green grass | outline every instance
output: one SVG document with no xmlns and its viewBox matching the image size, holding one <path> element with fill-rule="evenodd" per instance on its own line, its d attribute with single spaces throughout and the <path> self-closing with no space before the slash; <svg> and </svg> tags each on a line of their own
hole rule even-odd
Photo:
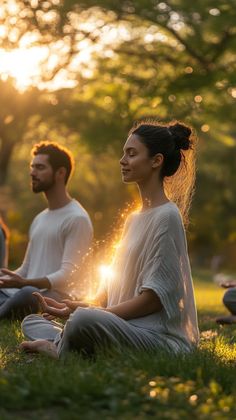
<svg viewBox="0 0 236 420">
<path fill-rule="evenodd" d="M 208 273 L 203 271 L 194 273 L 195 290 L 198 308 L 200 329 L 203 333 L 199 348 L 191 355 L 176 357 L 158 353 L 148 354 L 142 353 L 136 354 L 126 351 L 121 355 L 113 353 L 107 356 L 100 353 L 95 361 L 88 361 L 74 354 L 65 362 L 54 361 L 40 355 L 26 355 L 19 352 L 18 345 L 22 339 L 19 323 L 0 322 L 0 419 L 54 419 L 135 419 L 139 420 L 148 418 L 163 419 L 215 419 L 220 420 L 236 418 L 236 376 L 235 371 L 236 349 L 236 327 L 218 327 L 215 322 L 216 316 L 226 313 L 221 303 L 223 292 L 219 287 L 213 284 Z"/>
</svg>

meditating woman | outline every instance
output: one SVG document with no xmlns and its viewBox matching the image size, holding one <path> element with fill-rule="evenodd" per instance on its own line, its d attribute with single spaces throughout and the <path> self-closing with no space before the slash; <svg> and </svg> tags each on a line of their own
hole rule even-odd
<svg viewBox="0 0 236 420">
<path fill-rule="evenodd" d="M 112 264 L 113 274 L 97 295 L 92 305 L 82 301 L 72 302 L 67 300 L 60 304 L 37 294 L 45 316 L 31 315 L 25 318 L 22 324 L 23 332 L 29 341 L 25 341 L 21 345 L 24 350 L 46 353 L 55 358 L 65 357 L 70 351 L 77 351 L 89 355 L 95 354 L 97 348 L 108 348 L 113 346 L 122 351 L 126 347 L 143 350 L 160 350 L 174 353 L 189 352 L 198 343 L 198 329 L 190 266 L 188 256 L 183 220 L 186 222 L 195 178 L 195 140 L 191 128 L 177 121 L 167 124 L 145 121 L 133 127 L 124 146 L 124 154 L 120 161 L 122 176 L 124 183 L 137 183 L 142 205 L 140 210 L 129 215 L 124 226 L 122 237 Z M 55 316 L 69 317 L 64 327 L 51 319 Z"/>
</svg>

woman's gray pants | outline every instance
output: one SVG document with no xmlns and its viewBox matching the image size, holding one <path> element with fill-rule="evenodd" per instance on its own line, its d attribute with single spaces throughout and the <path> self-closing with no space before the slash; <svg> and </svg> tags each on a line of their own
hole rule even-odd
<svg viewBox="0 0 236 420">
<path fill-rule="evenodd" d="M 234 288 L 229 288 L 225 293 L 223 298 L 223 302 L 226 307 L 231 313 L 231 314 L 236 315 L 236 287 L 232 287 Z"/>
<path fill-rule="evenodd" d="M 100 309 L 84 308 L 78 308 L 69 318 L 64 327 L 60 324 L 52 321 L 49 321 L 38 315 L 30 315 L 25 318 L 22 323 L 22 330 L 25 336 L 30 340 L 45 339 L 53 342 L 57 345 L 59 357 L 62 357 L 70 351 L 77 351 L 87 355 L 91 355 L 95 353 L 97 348 L 109 349 L 110 347 L 114 347 L 119 351 L 123 351 L 125 347 L 130 347 L 134 349 L 145 350 L 160 349 L 171 350 L 165 337 L 161 337 L 149 330 L 138 327 L 127 321 L 111 313 Z"/>
</svg>

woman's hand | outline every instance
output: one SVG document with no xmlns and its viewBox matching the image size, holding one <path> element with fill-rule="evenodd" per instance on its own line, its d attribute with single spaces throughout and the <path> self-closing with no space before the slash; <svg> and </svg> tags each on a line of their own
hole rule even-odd
<svg viewBox="0 0 236 420">
<path fill-rule="evenodd" d="M 99 308 L 104 307 L 100 304 L 100 300 L 96 295 L 94 298 L 86 300 L 86 297 L 85 299 L 77 300 L 73 300 L 65 299 L 61 301 L 66 304 L 66 306 L 70 308 L 73 311 L 79 307 L 85 308 L 90 307 Z"/>
<path fill-rule="evenodd" d="M 65 299 L 61 301 L 67 306 L 67 307 L 71 309 L 71 313 L 72 312 L 79 307 L 83 307 L 85 308 L 90 306 L 90 304 L 89 303 L 82 300 L 80 301 L 71 300 L 67 299 Z"/>
<path fill-rule="evenodd" d="M 41 294 L 37 292 L 33 292 L 33 295 L 37 298 L 42 309 L 43 315 L 46 319 L 51 320 L 55 317 L 64 318 L 68 318 L 71 313 L 73 312 L 72 308 L 68 306 L 65 302 L 61 303 L 60 303 L 55 300 L 51 298 L 42 296 Z M 69 299 L 68 302 L 70 302 Z"/>
</svg>

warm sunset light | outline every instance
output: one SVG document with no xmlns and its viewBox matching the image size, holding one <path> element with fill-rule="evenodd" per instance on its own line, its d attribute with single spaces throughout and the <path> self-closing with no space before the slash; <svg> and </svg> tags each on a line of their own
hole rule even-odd
<svg viewBox="0 0 236 420">
<path fill-rule="evenodd" d="M 22 91 L 34 83 L 41 73 L 40 64 L 45 58 L 47 55 L 47 48 L 39 47 L 34 47 L 26 49 L 17 49 L 10 52 L 0 49 L 0 76 L 2 80 L 6 80 L 9 76 L 15 79 L 17 88 Z"/>
<path fill-rule="evenodd" d="M 99 266 L 99 272 L 102 280 L 108 280 L 110 278 L 114 275 L 114 273 L 111 266 L 107 265 L 103 265 Z"/>
<path fill-rule="evenodd" d="M 114 242 L 113 249 L 116 250 L 119 248 L 120 248 L 121 244 L 120 242 L 116 242 L 115 244 Z"/>
<path fill-rule="evenodd" d="M 24 91 L 30 86 L 36 86 L 40 89 L 43 89 L 47 87 L 51 90 L 56 90 L 63 87 L 72 88 L 76 85 L 76 81 L 69 78 L 67 69 L 63 68 L 48 83 L 42 81 L 43 72 L 47 71 L 52 72 L 60 60 L 60 54 L 57 52 L 50 54 L 47 47 L 36 47 L 23 48 L 19 48 L 12 51 L 5 51 L 4 49 L 0 49 L 0 79 L 5 80 L 9 77 L 14 78 L 16 86 L 19 91 Z M 91 58 L 91 50 L 84 45 L 84 48 L 71 62 L 69 71 L 74 72 L 76 68 L 80 68 L 83 75 L 87 77 L 91 75 L 91 64 L 90 69 L 86 68 L 86 64 L 90 62 Z"/>
<path fill-rule="evenodd" d="M 75 75 L 79 72 L 83 77 L 87 78 L 91 77 L 96 66 L 96 61 L 95 56 L 111 57 L 114 54 L 110 46 L 119 43 L 122 39 L 126 40 L 130 38 L 125 24 L 114 25 L 100 21 L 93 16 L 81 23 L 80 30 L 88 35 L 81 37 L 81 40 L 75 41 L 73 48 L 73 53 L 71 53 L 71 47 L 67 40 L 61 39 L 46 45 L 38 45 L 40 39 L 38 35 L 33 33 L 25 33 L 15 49 L 9 49 L 0 48 L 0 80 L 6 81 L 9 77 L 14 79 L 16 87 L 19 91 L 24 91 L 30 86 L 36 86 L 40 89 L 48 89 L 52 91 L 62 88 L 71 88 L 75 87 L 77 83 Z M 99 32 L 99 41 L 96 43 L 92 42 L 89 36 L 94 30 Z M 0 38 L 5 37 L 9 28 L 5 25 L 0 25 Z M 15 8 L 13 13 L 17 13 L 17 5 L 13 2 Z M 98 29 L 102 22 L 102 29 Z M 0 24 L 1 22 L 1 10 L 0 12 Z"/>
<path fill-rule="evenodd" d="M 93 0 L 0 0 L 0 420 L 12 417 L 52 418 L 123 419 L 236 419 L 236 195 L 235 184 L 236 138 L 235 117 L 236 89 L 236 9 L 234 0 L 208 0 L 192 2 L 185 0 Z M 122 176 L 122 172 L 130 172 L 129 183 Z"/>
</svg>

